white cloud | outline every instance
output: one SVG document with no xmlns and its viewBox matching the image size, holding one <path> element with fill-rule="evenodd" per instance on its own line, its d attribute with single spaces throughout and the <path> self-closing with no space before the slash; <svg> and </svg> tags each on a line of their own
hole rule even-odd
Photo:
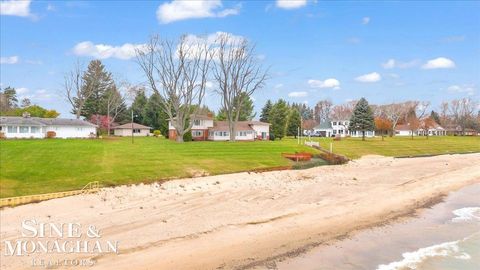
<svg viewBox="0 0 480 270">
<path fill-rule="evenodd" d="M 287 9 L 293 9 L 300 8 L 306 5 L 307 4 L 307 0 L 278 0 L 276 1 L 276 5 L 278 8 Z"/>
<path fill-rule="evenodd" d="M 8 57 L 1 57 L 0 60 L 0 64 L 15 64 L 19 62 L 19 57 L 17 56 L 12 56 Z"/>
<path fill-rule="evenodd" d="M 205 0 L 189 1 L 173 0 L 173 1 L 159 5 L 156 13 L 158 21 L 164 24 L 170 23 L 176 21 L 197 18 L 220 17 L 224 17 L 238 14 L 240 11 L 241 5 L 238 5 L 233 8 L 220 10 L 218 9 L 222 8 L 222 4 L 221 0 Z"/>
<path fill-rule="evenodd" d="M 447 88 L 448 91 L 452 93 L 465 93 L 468 95 L 473 95 L 475 91 L 475 86 L 472 84 L 465 84 L 463 85 L 452 85 Z"/>
<path fill-rule="evenodd" d="M 21 87 L 16 89 L 16 93 L 19 95 L 23 95 L 29 92 L 29 89 L 24 87 Z"/>
<path fill-rule="evenodd" d="M 211 51 L 213 55 L 214 60 L 218 60 L 218 40 L 224 36 L 228 38 L 228 45 L 233 47 L 238 45 L 246 39 L 241 36 L 234 35 L 230 33 L 224 32 L 219 31 L 205 36 L 199 36 L 191 34 L 187 35 L 185 39 L 186 44 L 189 51 L 188 57 L 197 57 L 201 51 L 203 46 L 207 46 Z"/>
<path fill-rule="evenodd" d="M 30 0 L 9 0 L 5 1 L 1 1 L 0 4 L 0 15 L 7 15 L 14 16 L 27 17 L 31 16 L 30 11 Z"/>
<path fill-rule="evenodd" d="M 382 64 L 383 68 L 388 69 L 398 68 L 402 68 L 402 69 L 414 67 L 419 65 L 420 64 L 420 60 L 416 59 L 406 62 L 399 61 L 394 59 L 389 59 L 387 62 L 383 63 Z"/>
<path fill-rule="evenodd" d="M 46 10 L 49 11 L 56 11 L 56 7 L 52 4 L 48 4 Z"/>
<path fill-rule="evenodd" d="M 340 83 L 337 79 L 333 78 L 328 78 L 330 79 L 322 80 L 312 80 L 314 79 L 308 80 L 308 82 L 309 86 L 313 88 L 331 88 L 336 89 L 334 90 L 340 89 Z"/>
<path fill-rule="evenodd" d="M 276 89 L 282 88 L 284 85 L 280 83 L 278 84 L 277 84 L 273 87 Z"/>
<path fill-rule="evenodd" d="M 299 91 L 301 92 L 291 92 L 287 95 L 290 97 L 305 97 L 309 94 L 308 93 L 304 91 Z"/>
<path fill-rule="evenodd" d="M 147 48 L 145 44 L 133 44 L 127 43 L 121 46 L 114 46 L 102 44 L 94 44 L 89 41 L 85 41 L 77 44 L 73 49 L 73 54 L 80 56 L 90 56 L 101 59 L 106 59 L 111 57 L 125 60 L 135 57 L 136 53 L 136 49 L 142 50 Z"/>
<path fill-rule="evenodd" d="M 380 74 L 376 72 L 372 72 L 372 73 L 362 75 L 355 78 L 356 81 L 363 82 L 368 82 L 368 83 L 372 82 L 376 82 L 381 80 L 381 76 Z"/>
<path fill-rule="evenodd" d="M 452 60 L 444 57 L 439 57 L 428 61 L 428 62 L 421 67 L 424 69 L 442 69 L 455 68 L 456 65 L 455 64 Z"/>
<path fill-rule="evenodd" d="M 363 17 L 362 20 L 362 24 L 366 25 L 367 24 L 370 22 L 370 17 Z"/>
</svg>

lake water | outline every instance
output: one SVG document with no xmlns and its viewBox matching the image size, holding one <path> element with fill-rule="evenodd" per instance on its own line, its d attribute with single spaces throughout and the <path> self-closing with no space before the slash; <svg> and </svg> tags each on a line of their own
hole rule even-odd
<svg viewBox="0 0 480 270">
<path fill-rule="evenodd" d="M 350 238 L 339 241 L 329 246 L 321 246 L 313 249 L 301 256 L 276 263 L 278 269 L 326 270 L 331 269 L 356 269 L 398 270 L 411 269 L 434 270 L 460 269 L 465 270 L 480 270 L 480 184 L 476 184 L 452 193 L 441 203 L 420 212 L 418 216 L 414 218 L 361 232 Z"/>
</svg>

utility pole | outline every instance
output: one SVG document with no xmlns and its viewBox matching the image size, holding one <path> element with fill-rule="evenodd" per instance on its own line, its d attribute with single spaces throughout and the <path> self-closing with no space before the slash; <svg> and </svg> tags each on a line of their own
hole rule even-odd
<svg viewBox="0 0 480 270">
<path fill-rule="evenodd" d="M 131 128 L 132 128 L 131 133 L 132 145 L 134 142 L 134 134 L 133 121 L 134 117 L 133 113 L 133 109 L 132 108 L 131 115 Z"/>
</svg>

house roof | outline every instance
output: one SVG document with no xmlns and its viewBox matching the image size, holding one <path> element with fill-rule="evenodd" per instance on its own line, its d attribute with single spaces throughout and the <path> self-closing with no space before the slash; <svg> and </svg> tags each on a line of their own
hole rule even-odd
<svg viewBox="0 0 480 270">
<path fill-rule="evenodd" d="M 228 121 L 215 121 L 213 127 L 209 128 L 209 130 L 214 131 L 229 131 L 229 126 Z M 236 128 L 235 126 L 236 131 L 249 131 L 254 129 L 251 126 L 251 121 L 240 121 L 236 123 Z"/>
<path fill-rule="evenodd" d="M 126 124 L 120 125 L 115 127 L 114 129 L 145 129 L 151 129 L 151 127 L 146 126 L 136 123 L 128 123 Z"/>
<path fill-rule="evenodd" d="M 213 116 L 209 115 L 199 114 L 196 115 L 192 114 L 188 117 L 190 117 L 190 119 L 195 120 L 213 120 Z M 173 117 L 173 119 L 176 119 L 176 117 Z"/>
<path fill-rule="evenodd" d="M 96 125 L 80 119 L 51 118 L 28 117 L 12 116 L 2 116 L 0 119 L 0 125 L 18 125 L 41 126 L 91 126 L 96 127 Z"/>
<path fill-rule="evenodd" d="M 319 122 L 321 123 L 313 128 L 319 130 L 324 129 L 332 129 L 332 127 L 331 120 L 327 119 L 327 120 L 323 122 Z"/>
</svg>

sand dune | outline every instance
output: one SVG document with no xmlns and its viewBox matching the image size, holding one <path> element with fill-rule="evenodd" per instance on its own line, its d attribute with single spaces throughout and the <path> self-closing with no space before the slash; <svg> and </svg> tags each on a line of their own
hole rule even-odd
<svg viewBox="0 0 480 270">
<path fill-rule="evenodd" d="M 256 173 L 243 173 L 188 179 L 178 179 L 161 184 L 126 186 L 104 189 L 97 194 L 70 197 L 1 210 L 1 269 L 17 269 L 30 268 L 32 258 L 45 259 L 45 255 L 37 254 L 26 257 L 5 256 L 4 240 L 19 239 L 22 219 L 35 218 L 43 222 L 92 224 L 101 229 L 102 239 L 119 240 L 120 254 L 83 256 L 77 258 L 94 258 L 97 262 L 91 269 L 209 269 L 254 268 L 276 258 L 295 255 L 313 246 L 327 242 L 364 228 L 377 225 L 409 213 L 413 210 L 436 201 L 449 192 L 470 184 L 480 182 L 480 154 L 467 154 L 418 158 L 398 159 L 374 156 L 365 157 L 344 165 L 319 167 L 305 170 Z M 49 260 L 78 257 L 63 254 L 48 256 Z"/>
</svg>

